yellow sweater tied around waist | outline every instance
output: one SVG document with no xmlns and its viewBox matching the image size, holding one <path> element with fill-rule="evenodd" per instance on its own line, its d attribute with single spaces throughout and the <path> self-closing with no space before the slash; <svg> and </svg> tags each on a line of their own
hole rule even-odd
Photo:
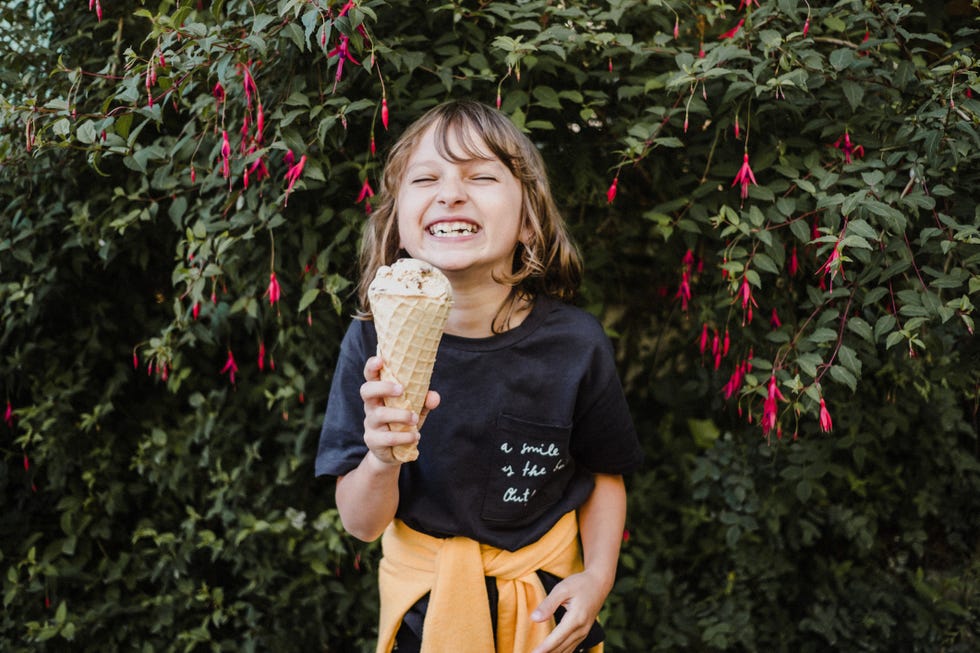
<svg viewBox="0 0 980 653">
<path fill-rule="evenodd" d="M 535 571 L 541 570 L 563 578 L 583 570 L 583 565 L 578 540 L 577 514 L 573 511 L 564 515 L 551 530 L 534 543 L 512 552 L 486 545 L 466 537 L 438 538 L 421 533 L 394 519 L 382 537 L 383 556 L 379 570 L 381 605 L 377 653 L 391 653 L 403 617 L 416 602 L 429 592 L 430 598 L 423 624 L 422 653 L 528 653 L 545 639 L 555 626 L 554 619 L 535 623 L 529 616 L 547 595 Z M 487 576 L 495 578 L 499 595 L 495 649 L 493 628 L 485 581 Z M 602 653 L 602 644 L 590 649 L 591 653 Z"/>
</svg>

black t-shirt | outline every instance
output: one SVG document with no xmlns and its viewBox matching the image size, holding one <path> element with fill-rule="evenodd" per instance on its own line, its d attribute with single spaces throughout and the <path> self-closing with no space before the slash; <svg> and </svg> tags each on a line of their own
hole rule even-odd
<svg viewBox="0 0 980 653">
<path fill-rule="evenodd" d="M 471 339 L 445 334 L 440 344 L 430 387 L 441 395 L 441 405 L 429 414 L 421 430 L 418 460 L 402 465 L 399 481 L 400 499 L 396 516 L 415 529 L 438 538 L 460 535 L 512 551 L 533 542 L 550 529 L 564 513 L 581 506 L 593 488 L 592 473 L 622 474 L 634 470 L 642 460 L 642 453 L 615 366 L 612 347 L 599 322 L 586 311 L 540 296 L 529 315 L 514 329 L 487 338 Z M 365 360 L 376 352 L 376 333 L 372 321 L 353 321 L 345 335 L 331 387 L 315 467 L 316 475 L 343 475 L 356 468 L 368 451 L 363 439 L 364 404 L 359 394 Z"/>
</svg>

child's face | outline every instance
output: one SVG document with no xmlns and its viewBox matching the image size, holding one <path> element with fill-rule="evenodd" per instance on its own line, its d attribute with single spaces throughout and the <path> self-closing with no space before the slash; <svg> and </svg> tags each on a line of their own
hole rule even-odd
<svg viewBox="0 0 980 653">
<path fill-rule="evenodd" d="M 443 271 L 453 280 L 464 278 L 489 283 L 494 273 L 511 273 L 513 255 L 521 234 L 523 194 L 520 182 L 498 158 L 454 162 L 440 155 L 435 143 L 434 129 L 430 128 L 423 136 L 409 159 L 397 194 L 396 205 L 400 244 L 412 257 L 427 261 Z M 451 134 L 449 144 L 451 152 L 464 151 Z M 478 136 L 472 134 L 475 143 L 482 143 Z"/>
</svg>

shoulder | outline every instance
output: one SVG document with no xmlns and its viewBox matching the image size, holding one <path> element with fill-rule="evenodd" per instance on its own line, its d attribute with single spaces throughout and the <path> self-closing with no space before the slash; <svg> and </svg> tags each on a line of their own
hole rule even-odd
<svg viewBox="0 0 980 653">
<path fill-rule="evenodd" d="M 563 333 L 578 340 L 603 343 L 607 343 L 609 340 L 601 323 L 596 316 L 582 308 L 548 297 L 541 297 L 537 301 L 541 303 L 541 308 L 544 314 L 544 327 L 552 333 Z"/>
<path fill-rule="evenodd" d="M 365 352 L 373 352 L 377 345 L 377 337 L 373 320 L 354 318 L 348 325 L 341 344 L 341 355 L 352 355 L 363 360 Z"/>
</svg>

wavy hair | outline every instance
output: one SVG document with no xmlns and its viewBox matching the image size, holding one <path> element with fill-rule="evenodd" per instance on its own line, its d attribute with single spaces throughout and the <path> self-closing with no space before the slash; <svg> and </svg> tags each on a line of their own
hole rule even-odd
<svg viewBox="0 0 980 653">
<path fill-rule="evenodd" d="M 435 106 L 410 125 L 390 150 L 382 176 L 376 205 L 365 228 L 360 252 L 359 317 L 370 319 L 371 311 L 367 290 L 379 267 L 390 264 L 406 255 L 399 247 L 396 200 L 409 159 L 425 133 L 432 127 L 438 154 L 453 162 L 463 162 L 488 157 L 488 153 L 499 159 L 521 183 L 523 201 L 520 231 L 528 236 L 516 248 L 512 272 L 495 281 L 511 286 L 511 291 L 494 320 L 506 328 L 521 299 L 531 301 L 542 293 L 568 302 L 574 295 L 582 279 L 582 260 L 553 198 L 543 158 L 535 145 L 500 111 L 473 100 L 453 100 Z"/>
</svg>

